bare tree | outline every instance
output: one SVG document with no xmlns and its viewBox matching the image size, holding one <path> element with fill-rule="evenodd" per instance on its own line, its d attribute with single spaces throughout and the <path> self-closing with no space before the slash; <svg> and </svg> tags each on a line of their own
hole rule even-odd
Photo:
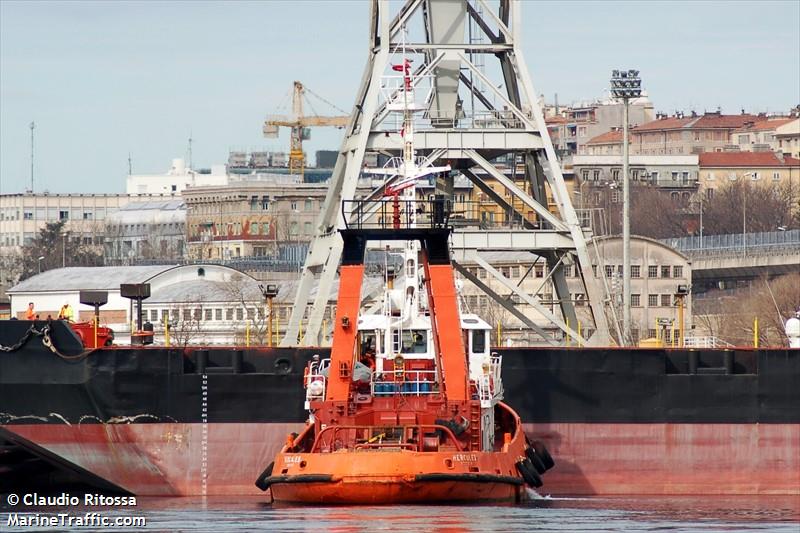
<svg viewBox="0 0 800 533">
<path fill-rule="evenodd" d="M 197 296 L 188 302 L 184 302 L 171 307 L 170 311 L 169 328 L 171 344 L 182 347 L 186 347 L 194 341 L 198 340 L 202 335 L 201 327 L 204 308 L 204 303 L 201 297 Z"/>
<path fill-rule="evenodd" d="M 800 273 L 794 273 L 771 279 L 763 277 L 753 282 L 750 288 L 712 294 L 704 298 L 695 299 L 693 312 L 695 321 L 709 330 L 709 333 L 735 345 L 748 346 L 753 344 L 757 318 L 759 345 L 784 346 L 789 343 L 784 330 L 785 320 L 793 315 L 800 300 Z"/>
<path fill-rule="evenodd" d="M 704 204 L 704 230 L 706 234 L 733 234 L 737 233 L 774 231 L 779 227 L 799 227 L 797 214 L 793 215 L 796 203 L 796 191 L 792 191 L 791 184 L 774 186 L 770 184 L 760 185 L 753 184 L 748 180 L 743 179 L 729 182 L 717 189 L 713 197 Z"/>
</svg>

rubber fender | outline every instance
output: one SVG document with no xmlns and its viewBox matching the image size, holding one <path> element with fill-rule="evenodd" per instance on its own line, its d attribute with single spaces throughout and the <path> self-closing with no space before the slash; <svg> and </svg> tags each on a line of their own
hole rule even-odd
<svg viewBox="0 0 800 533">
<path fill-rule="evenodd" d="M 548 451 L 546 447 L 542 442 L 537 440 L 532 442 L 531 446 L 537 455 L 541 460 L 546 470 L 552 469 L 555 465 L 554 461 Z"/>
<path fill-rule="evenodd" d="M 255 483 L 255 484 L 260 490 L 265 491 L 267 490 L 268 486 L 265 480 L 270 477 L 272 474 L 274 466 L 274 461 L 269 464 L 266 468 L 259 476 Z"/>
<path fill-rule="evenodd" d="M 531 462 L 537 473 L 541 475 L 545 473 L 547 469 L 541 459 L 539 458 L 534 449 L 529 447 L 525 451 L 527 457 Z"/>
<path fill-rule="evenodd" d="M 516 462 L 516 468 L 528 485 L 535 488 L 541 487 L 543 483 L 540 477 L 536 472 L 530 462 L 527 458 L 524 460 Z"/>
</svg>

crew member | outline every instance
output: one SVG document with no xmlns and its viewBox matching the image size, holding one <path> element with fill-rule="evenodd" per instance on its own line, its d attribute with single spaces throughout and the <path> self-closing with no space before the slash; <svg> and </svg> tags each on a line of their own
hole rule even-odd
<svg viewBox="0 0 800 533">
<path fill-rule="evenodd" d="M 58 315 L 58 319 L 61 319 L 69 321 L 73 321 L 74 314 L 69 302 L 65 302 L 65 303 L 61 308 Z"/>
<path fill-rule="evenodd" d="M 25 313 L 25 319 L 28 320 L 33 320 L 36 318 L 36 314 L 34 308 L 34 304 L 33 302 L 29 302 L 28 307 Z"/>
</svg>

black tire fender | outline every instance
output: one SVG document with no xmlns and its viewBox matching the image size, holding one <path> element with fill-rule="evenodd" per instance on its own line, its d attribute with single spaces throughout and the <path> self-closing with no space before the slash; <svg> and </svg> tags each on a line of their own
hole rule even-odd
<svg viewBox="0 0 800 533">
<path fill-rule="evenodd" d="M 542 461 L 536 453 L 534 449 L 529 447 L 525 451 L 527 457 L 530 461 L 538 474 L 544 474 L 547 469 Z"/>
<path fill-rule="evenodd" d="M 532 442 L 531 446 L 543 464 L 547 471 L 548 470 L 554 467 L 555 463 L 548 451 L 546 447 L 542 442 L 537 440 Z"/>
<path fill-rule="evenodd" d="M 274 468 L 274 462 L 273 460 L 259 476 L 255 483 L 258 488 L 263 491 L 266 491 L 269 486 L 265 480 L 271 476 Z"/>
<path fill-rule="evenodd" d="M 528 485 L 535 488 L 541 487 L 543 483 L 540 476 L 536 472 L 533 466 L 527 458 L 516 463 L 516 468 Z"/>
</svg>

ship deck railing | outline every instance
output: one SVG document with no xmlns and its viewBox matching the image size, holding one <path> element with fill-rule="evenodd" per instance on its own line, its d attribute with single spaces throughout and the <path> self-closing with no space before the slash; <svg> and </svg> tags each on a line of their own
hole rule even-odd
<svg viewBox="0 0 800 533">
<path fill-rule="evenodd" d="M 462 451 L 462 447 L 452 430 L 444 425 L 434 424 L 412 424 L 401 426 L 360 426 L 352 425 L 330 426 L 324 428 L 318 433 L 311 449 L 311 453 L 332 453 L 346 451 L 394 451 L 398 450 L 419 451 L 439 451 L 443 449 L 449 449 L 457 452 Z"/>
<path fill-rule="evenodd" d="M 390 371 L 376 372 L 371 383 L 371 391 L 374 396 L 390 396 L 396 394 L 419 396 L 439 393 L 436 384 L 436 372 L 433 370 L 414 370 L 410 371 L 398 370 L 396 371 Z"/>
</svg>

